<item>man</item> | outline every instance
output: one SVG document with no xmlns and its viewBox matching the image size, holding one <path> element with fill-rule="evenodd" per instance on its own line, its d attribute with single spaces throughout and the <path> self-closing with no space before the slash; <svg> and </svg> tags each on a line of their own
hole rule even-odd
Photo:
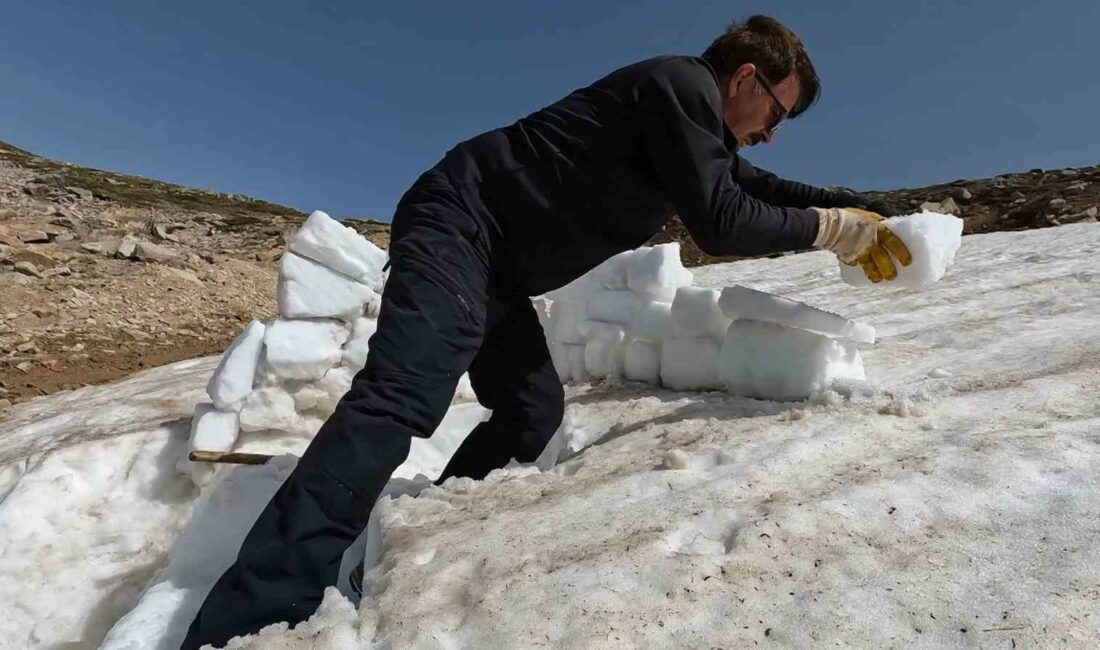
<svg viewBox="0 0 1100 650">
<path fill-rule="evenodd" d="M 460 143 L 418 180 L 399 202 L 392 224 L 389 277 L 366 365 L 246 537 L 236 562 L 221 576 L 189 629 L 184 648 L 225 641 L 278 621 L 296 623 L 309 617 L 320 603 L 325 587 L 335 584 L 341 556 L 366 525 L 371 508 L 391 473 L 406 459 L 412 436 L 430 437 L 447 410 L 459 377 L 468 370 L 477 397 L 493 414 L 472 431 L 441 475 L 480 478 L 511 460 L 534 461 L 558 427 L 563 415 L 563 393 L 529 297 L 562 286 L 616 253 L 641 246 L 676 213 L 702 250 L 711 254 L 763 254 L 816 247 L 831 250 L 878 281 L 897 274 L 891 254 L 907 265 L 910 255 L 875 214 L 841 208 L 863 203 L 860 197 L 787 181 L 755 168 L 736 154 L 738 147 L 770 142 L 781 123 L 806 111 L 820 95 L 817 75 L 798 37 L 774 19 L 756 15 L 722 34 L 701 57 L 660 57 L 628 66 L 513 124 Z"/>
</svg>

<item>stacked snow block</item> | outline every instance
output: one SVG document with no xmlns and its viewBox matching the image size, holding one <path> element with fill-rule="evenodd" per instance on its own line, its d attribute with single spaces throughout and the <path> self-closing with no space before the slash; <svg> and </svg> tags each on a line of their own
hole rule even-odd
<svg viewBox="0 0 1100 650">
<path fill-rule="evenodd" d="M 760 399 L 800 400 L 839 381 L 865 379 L 865 373 L 856 343 L 874 343 L 873 328 L 792 300 L 738 286 L 717 290 L 691 286 L 693 275 L 681 265 L 678 244 L 672 243 L 621 253 L 575 281 L 544 296 L 550 303 L 546 334 L 554 365 L 563 383 L 621 379 L 644 382 L 678 390 L 723 390 Z"/>
<path fill-rule="evenodd" d="M 660 348 L 670 332 L 672 304 L 678 289 L 691 285 L 694 276 L 680 264 L 679 244 L 671 243 L 628 251 L 618 254 L 575 281 L 546 295 L 551 302 L 546 333 L 553 361 L 562 381 L 582 382 L 592 379 L 622 379 L 660 383 Z"/>
<path fill-rule="evenodd" d="M 270 321 L 250 323 L 225 352 L 206 389 L 211 401 L 198 404 L 192 422 L 191 450 L 233 451 L 241 432 L 270 432 L 310 439 L 349 389 L 352 378 L 366 362 L 368 339 L 374 332 L 388 254 L 354 231 L 319 211 L 312 213 L 292 239 L 281 260 L 277 293 L 280 317 Z"/>
<path fill-rule="evenodd" d="M 722 290 L 717 306 L 730 321 L 721 346 L 718 381 L 732 393 L 756 398 L 782 401 L 804 399 L 814 392 L 844 381 L 860 381 L 866 378 L 857 343 L 873 344 L 875 340 L 874 328 L 789 299 L 736 285 Z"/>
</svg>

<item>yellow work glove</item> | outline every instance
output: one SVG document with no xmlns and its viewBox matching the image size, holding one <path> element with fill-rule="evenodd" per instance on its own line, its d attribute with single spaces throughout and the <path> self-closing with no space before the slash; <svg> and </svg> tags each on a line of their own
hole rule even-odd
<svg viewBox="0 0 1100 650">
<path fill-rule="evenodd" d="M 875 213 L 854 208 L 813 208 L 819 215 L 819 232 L 813 247 L 832 251 L 846 264 L 860 266 L 869 280 L 874 283 L 896 279 L 897 272 L 892 255 L 905 267 L 912 263 L 912 256 L 903 242 L 882 222 L 883 218 Z"/>
</svg>

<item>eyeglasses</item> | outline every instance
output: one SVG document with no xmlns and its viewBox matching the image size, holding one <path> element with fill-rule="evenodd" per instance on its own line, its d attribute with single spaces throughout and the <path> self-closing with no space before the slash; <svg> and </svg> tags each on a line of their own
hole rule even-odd
<svg viewBox="0 0 1100 650">
<path fill-rule="evenodd" d="M 789 112 L 783 105 L 773 91 L 771 86 L 757 70 L 754 74 L 758 82 L 772 99 L 778 112 L 773 111 L 771 122 L 766 128 L 766 130 L 774 133 L 781 125 L 784 119 L 788 118 Z"/>
</svg>

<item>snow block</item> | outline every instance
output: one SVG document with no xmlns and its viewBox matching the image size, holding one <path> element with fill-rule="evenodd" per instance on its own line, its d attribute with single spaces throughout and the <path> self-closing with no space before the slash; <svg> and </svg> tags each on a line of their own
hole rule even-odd
<svg viewBox="0 0 1100 650">
<path fill-rule="evenodd" d="M 884 222 L 905 244 L 912 255 L 913 260 L 910 266 L 906 267 L 896 264 L 898 275 L 895 280 L 884 280 L 876 285 L 867 279 L 861 268 L 839 263 L 843 281 L 853 286 L 898 287 L 917 289 L 925 289 L 940 280 L 953 263 L 961 243 L 963 220 L 955 216 L 932 212 L 922 212 L 912 215 L 889 218 Z"/>
<path fill-rule="evenodd" d="M 265 334 L 265 325 L 258 321 L 251 321 L 224 352 L 218 366 L 207 385 L 207 392 L 217 409 L 224 411 L 238 411 L 253 387 L 253 381 L 255 376 Z"/>
<path fill-rule="evenodd" d="M 348 329 L 339 322 L 324 320 L 277 320 L 268 326 L 264 334 L 263 371 L 280 379 L 320 379 L 329 368 L 336 365 L 342 358 L 341 347 L 348 337 Z"/>
<path fill-rule="evenodd" d="M 718 304 L 724 315 L 732 319 L 748 319 L 808 330 L 835 337 L 871 344 L 875 343 L 875 329 L 871 326 L 847 319 L 833 313 L 790 299 L 738 285 L 723 289 Z"/>
<path fill-rule="evenodd" d="M 227 452 L 231 450 L 239 432 L 239 417 L 237 411 L 219 411 L 212 403 L 200 403 L 196 407 L 191 423 L 190 450 Z"/>
<path fill-rule="evenodd" d="M 674 299 L 677 289 L 684 286 L 690 286 L 693 281 L 693 274 L 683 267 L 680 257 L 680 248 L 678 243 L 669 243 L 641 249 L 636 252 L 628 267 L 628 288 L 655 300 L 670 302 Z"/>
<path fill-rule="evenodd" d="M 545 297 L 556 303 L 560 301 L 578 303 L 583 304 L 588 298 L 591 293 L 599 289 L 604 288 L 602 283 L 590 271 L 567 284 L 559 288 L 546 293 Z"/>
<path fill-rule="evenodd" d="M 652 342 L 661 342 L 672 335 L 672 316 L 671 312 L 672 306 L 671 302 L 643 301 L 636 309 L 630 328 L 630 336 Z"/>
<path fill-rule="evenodd" d="M 377 320 L 372 318 L 358 318 L 353 323 L 350 336 L 344 347 L 341 363 L 358 371 L 364 367 L 368 353 L 368 345 L 369 339 L 377 329 Z"/>
<path fill-rule="evenodd" d="M 732 319 L 724 315 L 718 304 L 721 293 L 717 290 L 695 287 L 682 287 L 677 290 L 671 309 L 674 332 L 678 338 L 690 338 L 704 336 L 710 336 L 722 339 Z"/>
<path fill-rule="evenodd" d="M 585 340 L 580 328 L 586 317 L 586 303 L 563 300 L 555 300 L 550 307 L 550 326 L 548 334 L 548 338 L 553 341 L 572 344 L 583 344 Z"/>
<path fill-rule="evenodd" d="M 630 324 L 633 319 L 635 311 L 639 303 L 639 296 L 628 289 L 602 289 L 592 293 L 588 299 L 585 317 L 588 320 L 598 321 L 626 326 Z"/>
<path fill-rule="evenodd" d="M 718 363 L 721 347 L 719 339 L 707 336 L 700 337 L 667 339 L 661 344 L 660 367 L 660 376 L 662 385 L 668 388 L 679 390 L 700 389 L 713 389 L 721 387 L 718 377 Z"/>
<path fill-rule="evenodd" d="M 582 329 L 587 342 L 584 348 L 584 367 L 588 375 L 597 379 L 621 377 L 623 374 L 625 330 L 622 326 L 595 321 L 586 321 Z"/>
<path fill-rule="evenodd" d="M 635 249 L 619 253 L 607 259 L 589 273 L 605 288 L 614 289 L 628 289 L 628 269 L 636 253 Z"/>
<path fill-rule="evenodd" d="M 561 382 L 566 383 L 572 381 L 580 382 L 588 379 L 585 367 L 585 345 L 555 342 L 550 345 L 551 357 Z"/>
<path fill-rule="evenodd" d="M 364 314 L 366 304 L 375 293 L 370 287 L 313 261 L 288 252 L 281 258 L 277 297 L 280 315 L 286 318 L 336 318 L 351 322 Z"/>
<path fill-rule="evenodd" d="M 638 339 L 629 342 L 626 346 L 623 374 L 627 380 L 646 382 L 655 385 L 660 385 L 660 364 L 661 344 Z"/>
<path fill-rule="evenodd" d="M 755 398 L 781 401 L 806 399 L 813 391 L 828 389 L 834 382 L 844 380 L 865 380 L 865 373 L 860 354 L 855 345 L 801 329 L 747 319 L 736 319 L 730 327 L 721 349 L 719 378 L 732 393 Z"/>
<path fill-rule="evenodd" d="M 364 284 L 380 293 L 384 280 L 382 269 L 388 258 L 388 254 L 351 228 L 344 226 L 321 211 L 314 211 L 294 235 L 287 247 L 290 251 L 328 267 Z"/>
<path fill-rule="evenodd" d="M 240 413 L 240 430 L 248 432 L 268 430 L 291 431 L 296 430 L 298 417 L 295 408 L 295 400 L 285 389 L 275 386 L 268 386 L 254 390 L 248 397 Z"/>
<path fill-rule="evenodd" d="M 335 408 L 340 399 L 347 393 L 351 386 L 356 371 L 343 366 L 338 366 L 327 371 L 318 384 L 319 388 L 325 393 L 325 398 L 315 407 L 318 411 L 329 415 Z"/>
</svg>

